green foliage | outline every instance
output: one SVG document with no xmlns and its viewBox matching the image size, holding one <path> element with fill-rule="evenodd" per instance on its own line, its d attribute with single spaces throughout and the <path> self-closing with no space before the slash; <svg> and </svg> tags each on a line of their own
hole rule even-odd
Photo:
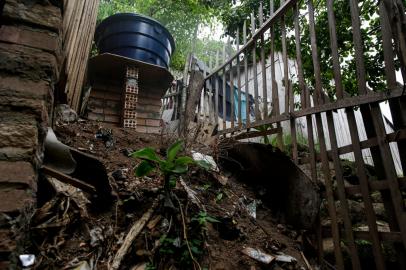
<svg viewBox="0 0 406 270">
<path fill-rule="evenodd" d="M 359 0 L 358 4 L 360 8 L 361 34 L 363 41 L 364 57 L 368 86 L 375 91 L 385 91 L 384 67 L 381 31 L 378 13 L 378 6 L 375 0 Z M 333 2 L 336 21 L 337 39 L 343 85 L 346 92 L 352 95 L 358 94 L 357 76 L 354 53 L 354 45 L 353 41 L 350 2 L 346 0 L 338 0 Z M 315 26 L 323 89 L 331 99 L 335 99 L 335 86 L 332 61 L 326 0 L 315 1 Z M 221 14 L 221 19 L 226 27 L 226 33 L 235 37 L 238 28 L 241 36 L 243 22 L 247 21 L 248 30 L 250 27 L 250 15 L 253 11 L 256 15 L 256 24 L 258 28 L 258 9 L 261 1 L 253 0 L 241 0 L 239 5 L 226 7 Z M 307 1 L 299 1 L 300 15 L 299 19 L 301 43 L 301 50 L 305 82 L 311 92 L 314 91 L 315 80 L 312 56 L 307 5 Z M 292 59 L 296 59 L 296 45 L 294 31 L 293 13 L 291 9 L 285 16 L 285 21 L 287 37 L 287 54 Z M 282 51 L 280 20 L 275 27 L 275 51 Z M 263 1 L 266 18 L 269 18 L 269 1 Z M 296 93 L 301 93 L 295 78 L 293 87 Z M 270 41 L 265 44 L 266 55 L 270 52 Z M 280 1 L 275 1 L 275 11 L 280 5 Z M 399 68 L 398 60 L 395 65 Z"/>
<path fill-rule="evenodd" d="M 165 188 L 174 187 L 176 184 L 176 179 L 175 175 L 187 173 L 190 165 L 197 165 L 205 169 L 208 169 L 210 165 L 207 162 L 195 161 L 189 156 L 182 156 L 178 157 L 179 152 L 183 149 L 183 141 L 179 140 L 170 146 L 167 150 L 166 155 L 166 159 L 161 159 L 156 153 L 154 149 L 148 147 L 140 150 L 131 154 L 132 157 L 137 158 L 142 160 L 138 166 L 135 171 L 135 176 L 140 177 L 150 174 L 153 170 L 157 169 L 161 172 L 165 179 Z"/>
<path fill-rule="evenodd" d="M 198 215 L 192 218 L 191 221 L 195 221 L 199 223 L 200 226 L 206 226 L 207 222 L 214 223 L 219 223 L 220 221 L 208 215 L 207 212 L 201 211 Z"/>
<path fill-rule="evenodd" d="M 131 12 L 142 14 L 153 18 L 165 25 L 174 37 L 176 44 L 176 50 L 171 61 L 171 68 L 181 71 L 184 67 L 187 55 L 191 50 L 195 37 L 195 31 L 199 25 L 204 24 L 210 25 L 223 5 L 219 3 L 228 4 L 229 1 L 223 0 L 218 1 L 200 0 L 145 0 L 141 1 L 125 0 L 101 0 L 98 17 L 99 22 L 105 18 L 116 13 Z M 202 47 L 203 43 L 196 41 L 196 47 Z M 212 44 L 218 44 L 213 41 Z M 203 49 L 198 50 L 203 52 Z"/>
</svg>

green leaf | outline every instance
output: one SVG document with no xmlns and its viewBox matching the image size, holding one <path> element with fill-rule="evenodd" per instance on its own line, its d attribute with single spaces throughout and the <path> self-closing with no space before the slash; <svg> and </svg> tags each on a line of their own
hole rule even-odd
<svg viewBox="0 0 406 270">
<path fill-rule="evenodd" d="M 188 170 L 188 166 L 186 165 L 183 164 L 179 165 L 175 165 L 175 166 L 172 170 L 171 168 L 171 172 L 178 174 L 183 174 L 187 172 Z"/>
<path fill-rule="evenodd" d="M 160 162 L 161 160 L 157 155 L 155 152 L 155 150 L 151 148 L 144 148 L 136 152 L 131 155 L 132 157 L 142 159 L 151 161 L 156 162 Z"/>
<path fill-rule="evenodd" d="M 175 160 L 175 165 L 187 165 L 195 163 L 195 162 L 192 158 L 187 156 L 182 156 L 184 157 L 180 157 Z"/>
<path fill-rule="evenodd" d="M 216 202 L 217 202 L 221 201 L 223 197 L 223 193 L 219 193 L 216 197 Z"/>
<path fill-rule="evenodd" d="M 167 150 L 167 160 L 170 162 L 172 162 L 175 158 L 178 153 L 181 149 L 183 145 L 183 141 L 181 140 L 178 141 L 170 146 Z"/>
<path fill-rule="evenodd" d="M 212 165 L 208 162 L 205 160 L 199 160 L 195 161 L 196 164 L 202 168 L 206 170 L 208 170 L 212 169 Z"/>
<path fill-rule="evenodd" d="M 220 221 L 210 216 L 207 216 L 206 218 L 206 222 L 207 221 L 211 223 L 220 223 Z"/>
<path fill-rule="evenodd" d="M 143 160 L 136 169 L 135 174 L 137 177 L 141 177 L 149 174 L 155 167 L 155 166 L 148 161 L 144 160 Z"/>
</svg>

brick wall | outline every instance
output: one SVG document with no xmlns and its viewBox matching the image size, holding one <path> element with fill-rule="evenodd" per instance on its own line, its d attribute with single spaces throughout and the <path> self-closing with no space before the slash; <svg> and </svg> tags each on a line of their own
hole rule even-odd
<svg viewBox="0 0 406 270">
<path fill-rule="evenodd" d="M 16 255 L 24 253 L 24 229 L 29 215 L 35 207 L 37 186 L 37 172 L 43 156 L 43 144 L 47 128 L 50 124 L 50 116 L 52 111 L 54 86 L 57 82 L 60 67 L 62 42 L 60 37 L 62 22 L 61 1 L 11 0 L 5 0 L 0 29 L 0 200 L 0 269 L 4 269 L 16 263 Z"/>
</svg>

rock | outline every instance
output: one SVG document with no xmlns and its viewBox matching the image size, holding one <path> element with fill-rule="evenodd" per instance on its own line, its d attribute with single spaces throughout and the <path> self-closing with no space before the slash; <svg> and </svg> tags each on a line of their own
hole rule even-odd
<svg viewBox="0 0 406 270">
<path fill-rule="evenodd" d="M 78 116 L 76 112 L 69 107 L 69 105 L 65 104 L 60 104 L 56 106 L 55 113 L 55 119 L 57 122 L 64 123 L 72 123 L 77 121 L 78 120 Z"/>
<path fill-rule="evenodd" d="M 112 175 L 116 181 L 123 181 L 127 179 L 127 175 L 126 174 L 128 171 L 128 169 L 119 169 L 115 171 L 112 174 Z"/>
</svg>

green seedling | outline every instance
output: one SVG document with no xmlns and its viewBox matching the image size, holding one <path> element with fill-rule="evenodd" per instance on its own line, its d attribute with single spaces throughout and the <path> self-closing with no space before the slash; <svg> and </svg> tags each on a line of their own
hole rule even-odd
<svg viewBox="0 0 406 270">
<path fill-rule="evenodd" d="M 142 161 L 136 169 L 134 174 L 139 177 L 145 176 L 151 173 L 153 170 L 158 169 L 164 177 L 164 187 L 167 192 L 170 188 L 176 185 L 177 175 L 188 173 L 189 165 L 198 165 L 203 168 L 209 168 L 210 164 L 204 161 L 194 161 L 191 157 L 187 156 L 182 156 L 178 157 L 178 153 L 182 150 L 183 146 L 183 141 L 179 140 L 168 148 L 166 154 L 166 159 L 161 159 L 156 153 L 154 149 L 150 148 L 144 148 L 138 151 L 133 153 L 131 156 L 135 158 L 141 159 Z"/>
<path fill-rule="evenodd" d="M 191 221 L 196 221 L 200 224 L 198 225 L 204 226 L 208 223 L 206 222 L 213 223 L 220 223 L 220 221 L 208 215 L 207 212 L 201 211 L 198 215 L 192 218 Z"/>
</svg>

